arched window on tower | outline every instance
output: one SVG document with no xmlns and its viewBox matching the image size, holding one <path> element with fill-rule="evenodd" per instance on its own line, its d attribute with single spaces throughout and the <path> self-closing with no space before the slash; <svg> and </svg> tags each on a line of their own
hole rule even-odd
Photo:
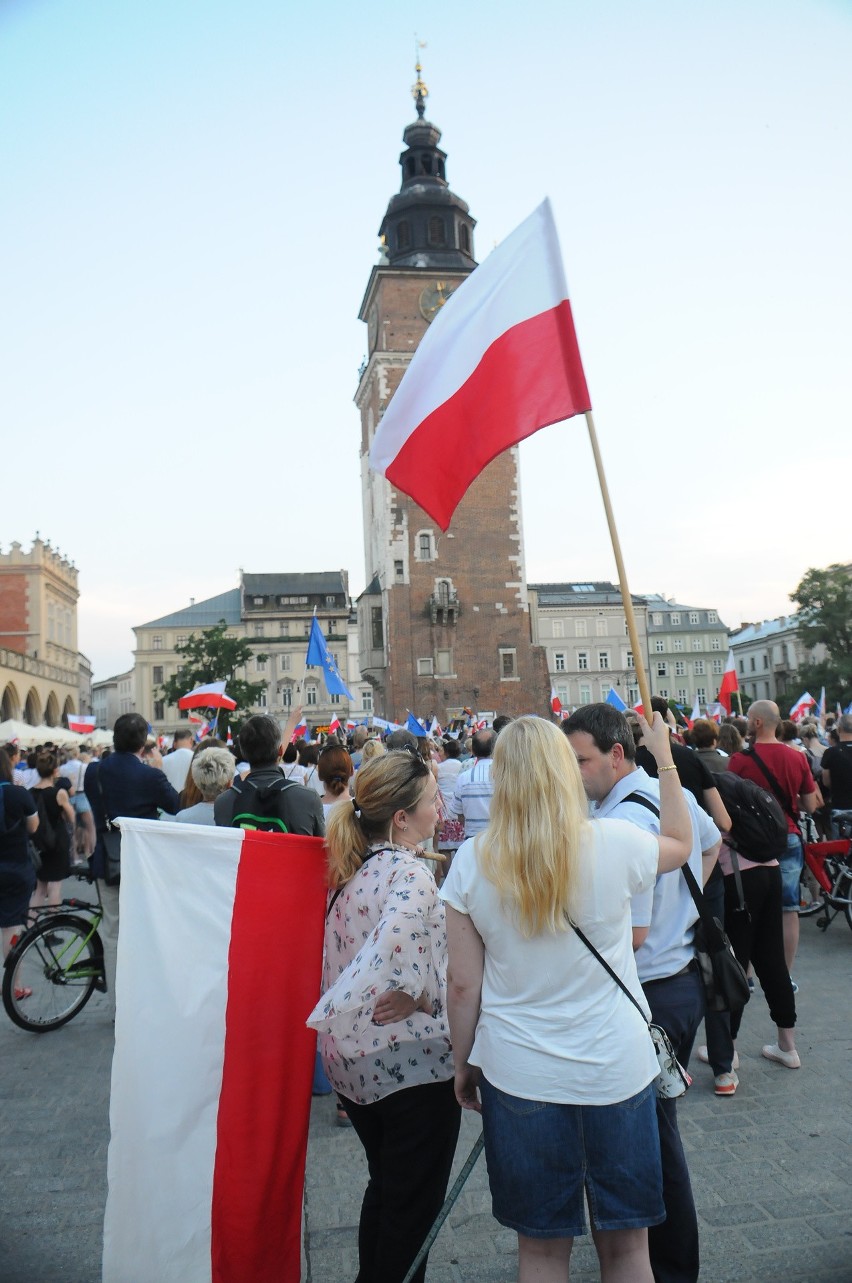
<svg viewBox="0 0 852 1283">
<path fill-rule="evenodd" d="M 429 218 L 428 229 L 428 244 L 438 246 L 446 244 L 446 233 L 444 220 L 439 215 L 434 215 Z"/>
<path fill-rule="evenodd" d="M 410 155 L 407 159 L 405 164 L 406 176 L 410 178 L 415 176 L 416 172 L 416 162 L 414 157 Z"/>
<path fill-rule="evenodd" d="M 441 179 L 445 179 L 445 168 L 443 160 L 439 159 L 437 163 L 437 169 L 438 175 Z"/>
<path fill-rule="evenodd" d="M 431 175 L 432 173 L 432 157 L 428 154 L 424 154 L 421 159 L 422 170 L 424 174 Z"/>
<path fill-rule="evenodd" d="M 470 234 L 468 226 L 466 224 L 462 223 L 459 230 L 460 236 L 460 246 L 463 251 L 470 254 Z"/>
<path fill-rule="evenodd" d="M 397 227 L 397 248 L 402 251 L 411 247 L 411 231 L 409 222 L 406 220 L 401 220 Z"/>
</svg>

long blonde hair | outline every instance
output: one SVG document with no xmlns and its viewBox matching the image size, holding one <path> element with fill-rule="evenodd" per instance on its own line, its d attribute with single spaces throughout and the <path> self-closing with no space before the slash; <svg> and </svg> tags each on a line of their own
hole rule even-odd
<svg viewBox="0 0 852 1283">
<path fill-rule="evenodd" d="M 342 887 L 361 867 L 370 842 L 388 840 L 394 814 L 401 809 L 410 811 L 415 809 L 428 782 L 433 778 L 430 769 L 418 754 L 401 750 L 386 753 L 361 766 L 355 777 L 354 800 L 336 803 L 329 812 L 326 837 L 329 885 L 333 888 Z"/>
<path fill-rule="evenodd" d="M 535 716 L 523 716 L 506 725 L 498 737 L 493 754 L 492 779 L 494 787 L 489 824 L 477 842 L 478 861 L 483 875 L 497 888 L 506 909 L 515 915 L 522 934 L 528 937 L 567 929 L 565 913 L 571 914 L 580 882 L 580 845 L 588 820 L 588 806 L 575 756 L 564 734 L 553 724 Z"/>
</svg>

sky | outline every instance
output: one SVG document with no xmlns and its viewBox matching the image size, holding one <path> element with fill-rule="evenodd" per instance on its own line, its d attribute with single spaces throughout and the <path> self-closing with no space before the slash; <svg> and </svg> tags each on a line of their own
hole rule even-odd
<svg viewBox="0 0 852 1283">
<path fill-rule="evenodd" d="M 426 114 L 443 132 L 449 182 L 478 219 L 474 249 L 480 262 L 547 195 L 553 203 L 580 345 L 631 588 L 718 610 L 726 625 L 783 615 L 806 568 L 852 559 L 848 521 L 852 323 L 852 4 L 847 0 L 719 0 L 711 6 L 652 0 L 548 0 L 377 4 L 264 0 L 0 0 L 0 429 L 3 451 L 0 551 L 39 532 L 80 568 L 79 643 L 100 679 L 132 666 L 133 626 L 236 586 L 240 567 L 253 572 L 348 569 L 353 594 L 365 586 L 355 392 L 367 334 L 357 316 L 387 202 L 399 186 L 403 128 L 412 121 L 416 31 L 429 95 Z M 583 419 L 543 430 L 520 447 L 528 581 L 614 580 L 617 575 Z"/>
</svg>

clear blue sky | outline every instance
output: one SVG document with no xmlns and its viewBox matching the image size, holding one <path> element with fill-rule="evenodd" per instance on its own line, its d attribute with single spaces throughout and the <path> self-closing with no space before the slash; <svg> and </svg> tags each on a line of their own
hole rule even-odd
<svg viewBox="0 0 852 1283">
<path fill-rule="evenodd" d="M 100 678 L 130 665 L 134 625 L 235 585 L 239 567 L 254 571 L 348 568 L 353 592 L 363 585 L 357 415 L 352 399 L 367 338 L 357 316 L 386 202 L 398 186 L 402 128 L 413 118 L 414 31 L 420 32 L 429 117 L 442 129 L 451 186 L 472 206 L 479 260 L 548 194 L 557 219 L 580 342 L 632 586 L 718 609 L 727 624 L 786 612 L 789 593 L 808 566 L 850 559 L 850 353 L 852 349 L 852 4 L 824 0 L 681 3 L 575 0 L 458 4 L 291 4 L 281 0 L 0 0 L 0 241 L 2 252 L 0 409 L 4 449 L 0 541 L 28 543 L 37 528 L 80 567 L 80 643 Z M 614 578 L 615 572 L 582 419 L 544 431 L 521 447 L 528 579 Z"/>
</svg>

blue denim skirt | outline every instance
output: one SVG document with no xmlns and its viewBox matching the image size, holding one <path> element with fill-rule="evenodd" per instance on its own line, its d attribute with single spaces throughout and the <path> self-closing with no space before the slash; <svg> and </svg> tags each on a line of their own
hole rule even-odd
<svg viewBox="0 0 852 1283">
<path fill-rule="evenodd" d="M 658 1128 L 653 1084 L 626 1101 L 604 1106 L 558 1104 L 522 1099 L 500 1091 L 483 1077 L 480 1083 L 485 1147 L 494 1218 L 525 1236 L 535 1238 L 573 1237 L 585 1233 L 584 1190 L 593 1227 L 600 1230 L 641 1228 L 658 1224 L 665 1220 Z"/>
</svg>

